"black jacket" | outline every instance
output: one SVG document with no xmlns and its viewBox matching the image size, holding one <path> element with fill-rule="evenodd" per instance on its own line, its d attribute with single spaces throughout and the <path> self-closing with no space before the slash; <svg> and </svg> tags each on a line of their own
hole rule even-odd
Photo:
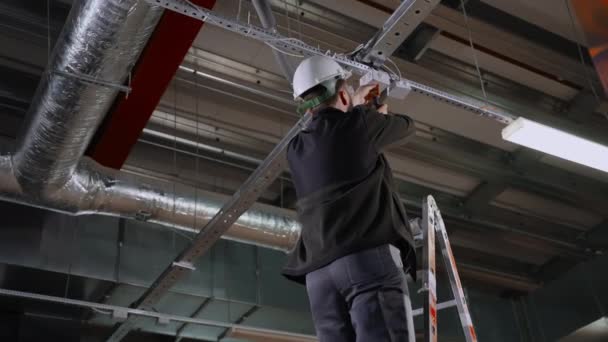
<svg viewBox="0 0 608 342">
<path fill-rule="evenodd" d="M 303 283 L 306 274 L 330 263 L 340 257 L 366 249 L 389 243 L 400 248 L 405 265 L 409 265 L 415 279 L 415 251 L 413 245 L 413 238 L 406 213 L 395 190 L 391 169 L 383 153 L 388 147 L 404 143 L 406 138 L 412 135 L 415 129 L 413 122 L 409 117 L 400 115 L 384 115 L 361 105 L 346 113 L 333 108 L 326 108 L 315 114 L 309 126 L 295 137 L 288 146 L 287 156 L 298 199 L 297 208 L 299 220 L 302 226 L 301 235 L 282 272 L 288 278 Z"/>
</svg>

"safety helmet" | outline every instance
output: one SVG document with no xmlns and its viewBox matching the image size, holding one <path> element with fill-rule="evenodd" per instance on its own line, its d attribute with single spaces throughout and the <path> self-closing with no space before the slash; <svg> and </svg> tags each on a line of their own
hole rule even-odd
<svg viewBox="0 0 608 342">
<path fill-rule="evenodd" d="M 301 96 L 309 90 L 321 84 L 332 93 L 330 97 L 334 95 L 336 82 L 340 79 L 346 79 L 350 77 L 351 73 L 343 68 L 335 61 L 332 58 L 324 56 L 314 56 L 305 59 L 301 62 L 293 76 L 293 96 L 296 100 L 301 99 Z"/>
</svg>

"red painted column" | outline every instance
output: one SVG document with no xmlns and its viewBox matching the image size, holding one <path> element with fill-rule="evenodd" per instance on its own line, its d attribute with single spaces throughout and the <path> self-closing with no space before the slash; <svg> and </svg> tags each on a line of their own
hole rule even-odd
<svg viewBox="0 0 608 342">
<path fill-rule="evenodd" d="M 133 70 L 131 81 L 132 92 L 127 97 L 121 93 L 88 149 L 87 154 L 102 165 L 118 169 L 123 165 L 145 126 L 192 44 L 204 22 L 171 11 L 166 10 Z M 211 9 L 216 0 L 192 0 L 196 4 Z"/>
</svg>

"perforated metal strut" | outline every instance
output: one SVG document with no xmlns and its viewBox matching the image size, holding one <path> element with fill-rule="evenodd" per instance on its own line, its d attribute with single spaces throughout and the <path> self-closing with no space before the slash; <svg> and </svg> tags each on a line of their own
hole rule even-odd
<svg viewBox="0 0 608 342">
<path fill-rule="evenodd" d="M 298 54 L 305 57 L 316 56 L 326 56 L 360 74 L 364 74 L 373 69 L 369 65 L 358 62 L 346 55 L 334 52 L 328 50 L 324 51 L 316 47 L 311 46 L 297 39 L 285 37 L 276 32 L 272 32 L 253 25 L 241 23 L 215 14 L 211 11 L 182 0 L 145 0 L 148 2 L 182 14 L 222 28 L 249 38 L 264 42 L 288 53 Z M 413 91 L 453 105 L 485 117 L 507 124 L 513 122 L 516 116 L 496 108 L 491 108 L 484 102 L 461 97 L 406 79 L 400 79 L 409 83 Z M 401 81 L 396 75 L 389 75 L 392 80 Z M 383 70 L 377 71 L 385 74 Z"/>
<path fill-rule="evenodd" d="M 195 269 L 193 265 L 200 255 L 206 253 L 236 221 L 243 213 L 253 205 L 264 191 L 286 167 L 286 147 L 291 140 L 303 127 L 307 126 L 311 118 L 311 114 L 306 114 L 298 122 L 275 147 L 266 158 L 241 187 L 210 221 L 198 233 L 189 246 L 178 255 L 175 259 L 162 273 L 139 299 L 130 306 L 142 310 L 152 310 L 162 297 L 180 280 Z M 127 320 L 117 325 L 115 329 L 107 341 L 120 341 L 136 326 L 142 318 L 138 316 L 129 316 Z"/>
</svg>

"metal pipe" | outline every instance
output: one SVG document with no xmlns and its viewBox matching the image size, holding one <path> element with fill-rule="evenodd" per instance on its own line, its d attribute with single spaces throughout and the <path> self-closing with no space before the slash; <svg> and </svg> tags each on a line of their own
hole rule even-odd
<svg viewBox="0 0 608 342">
<path fill-rule="evenodd" d="M 119 91 L 124 90 L 123 84 L 163 12 L 162 8 L 150 5 L 143 1 L 131 0 L 82 0 L 74 3 L 31 104 L 28 113 L 27 129 L 21 138 L 20 146 L 13 158 L 16 179 L 30 191 L 40 192 L 49 188 L 55 188 L 67 183 L 99 124 L 109 109 Z"/>
<path fill-rule="evenodd" d="M 267 0 L 252 0 L 253 4 L 263 27 L 268 30 L 275 33 L 277 32 L 276 25 L 276 21 L 274 16 L 270 5 Z M 293 80 L 293 76 L 295 69 L 287 58 L 287 56 L 272 48 L 272 52 L 277 63 L 282 73 L 291 85 Z"/>
<path fill-rule="evenodd" d="M 103 167 L 88 157 L 82 158 L 72 176 L 62 187 L 44 196 L 33 195 L 24 190 L 11 174 L 12 166 L 10 157 L 4 156 L 0 158 L 0 198 L 18 203 L 73 215 L 83 215 L 96 214 L 145 221 L 193 233 L 198 232 L 220 209 L 229 197 L 205 191 L 180 184 L 159 181 Z M 268 205 L 256 204 L 236 221 L 224 238 L 265 247 L 287 251 L 293 247 L 299 236 L 300 228 L 293 212 Z"/>
<path fill-rule="evenodd" d="M 281 103 L 295 107 L 295 102 L 286 98 L 277 96 L 265 91 L 258 89 L 223 78 L 199 70 L 195 70 L 180 64 L 179 69 L 180 70 L 190 73 L 193 73 L 198 76 L 216 81 L 221 83 L 227 85 L 234 87 L 238 89 L 244 90 L 257 95 L 263 96 Z M 183 81 L 188 81 L 182 78 L 177 78 Z"/>
</svg>

